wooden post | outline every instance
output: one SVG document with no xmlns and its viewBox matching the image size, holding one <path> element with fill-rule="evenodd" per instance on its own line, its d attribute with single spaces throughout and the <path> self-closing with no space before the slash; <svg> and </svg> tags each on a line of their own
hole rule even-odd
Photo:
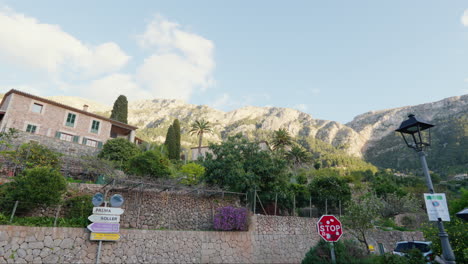
<svg viewBox="0 0 468 264">
<path fill-rule="evenodd" d="M 57 220 L 60 212 L 61 206 L 62 205 L 58 205 L 56 212 L 56 213 L 54 221 L 54 227 L 58 226 L 57 225 Z"/>
<path fill-rule="evenodd" d="M 10 223 L 12 223 L 16 210 L 18 205 L 19 201 L 16 201 L 10 218 Z"/>
<path fill-rule="evenodd" d="M 293 196 L 293 214 L 291 215 L 295 216 L 295 210 L 296 206 L 295 193 Z"/>
<path fill-rule="evenodd" d="M 309 215 L 311 219 L 312 217 L 312 200 L 310 195 L 309 204 Z"/>
<path fill-rule="evenodd" d="M 276 217 L 277 213 L 277 201 L 278 195 L 279 194 L 275 193 L 275 201 L 274 214 Z"/>
<path fill-rule="evenodd" d="M 255 187 L 254 192 L 254 196 L 253 209 L 253 213 L 255 216 L 256 210 L 256 195 L 257 197 L 256 187 Z"/>
</svg>

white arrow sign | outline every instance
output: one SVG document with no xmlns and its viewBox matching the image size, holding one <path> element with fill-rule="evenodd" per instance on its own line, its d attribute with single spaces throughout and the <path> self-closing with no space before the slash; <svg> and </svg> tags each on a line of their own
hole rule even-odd
<svg viewBox="0 0 468 264">
<path fill-rule="evenodd" d="M 124 213 L 124 210 L 120 208 L 106 207 L 93 207 L 93 214 L 106 215 L 120 215 Z"/>
<path fill-rule="evenodd" d="M 94 214 L 88 217 L 88 218 L 91 222 L 104 223 L 119 223 L 120 219 L 120 216 L 106 215 L 96 215 Z"/>
</svg>

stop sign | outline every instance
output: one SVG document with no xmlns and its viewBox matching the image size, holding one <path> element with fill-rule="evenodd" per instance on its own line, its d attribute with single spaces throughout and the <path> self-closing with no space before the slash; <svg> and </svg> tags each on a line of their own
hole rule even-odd
<svg viewBox="0 0 468 264">
<path fill-rule="evenodd" d="M 324 239 L 329 242 L 335 242 L 339 240 L 343 233 L 342 228 L 341 222 L 334 216 L 332 215 L 324 215 L 318 220 L 317 225 L 317 229 L 320 236 Z"/>
</svg>

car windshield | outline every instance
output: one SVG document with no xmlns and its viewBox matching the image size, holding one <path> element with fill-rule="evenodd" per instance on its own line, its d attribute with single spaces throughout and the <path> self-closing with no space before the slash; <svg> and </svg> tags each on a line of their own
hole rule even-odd
<svg viewBox="0 0 468 264">
<path fill-rule="evenodd" d="M 399 244 L 398 244 L 394 251 L 399 252 L 406 252 L 410 250 L 411 248 L 409 244 L 410 243 L 401 243 Z"/>
<path fill-rule="evenodd" d="M 414 244 L 416 248 L 420 250 L 421 252 L 426 253 L 424 252 L 429 252 L 431 250 L 429 245 L 420 243 L 416 243 Z"/>
<path fill-rule="evenodd" d="M 431 250 L 429 245 L 423 243 L 407 242 L 405 243 L 401 243 L 397 244 L 397 246 L 394 251 L 397 252 L 407 252 L 412 249 L 415 248 L 419 250 L 424 253 L 428 252 Z"/>
</svg>

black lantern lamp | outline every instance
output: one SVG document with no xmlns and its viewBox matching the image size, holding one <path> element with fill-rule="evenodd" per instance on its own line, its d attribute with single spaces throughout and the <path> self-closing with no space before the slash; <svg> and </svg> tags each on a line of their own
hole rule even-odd
<svg viewBox="0 0 468 264">
<path fill-rule="evenodd" d="M 431 139 L 430 128 L 434 127 L 434 125 L 427 123 L 427 122 L 417 118 L 413 114 L 409 114 L 409 119 L 402 122 L 400 126 L 396 131 L 400 132 L 407 146 L 414 149 L 418 152 L 423 151 L 424 147 L 430 146 Z M 408 140 L 405 135 L 406 135 L 410 138 Z"/>
</svg>

